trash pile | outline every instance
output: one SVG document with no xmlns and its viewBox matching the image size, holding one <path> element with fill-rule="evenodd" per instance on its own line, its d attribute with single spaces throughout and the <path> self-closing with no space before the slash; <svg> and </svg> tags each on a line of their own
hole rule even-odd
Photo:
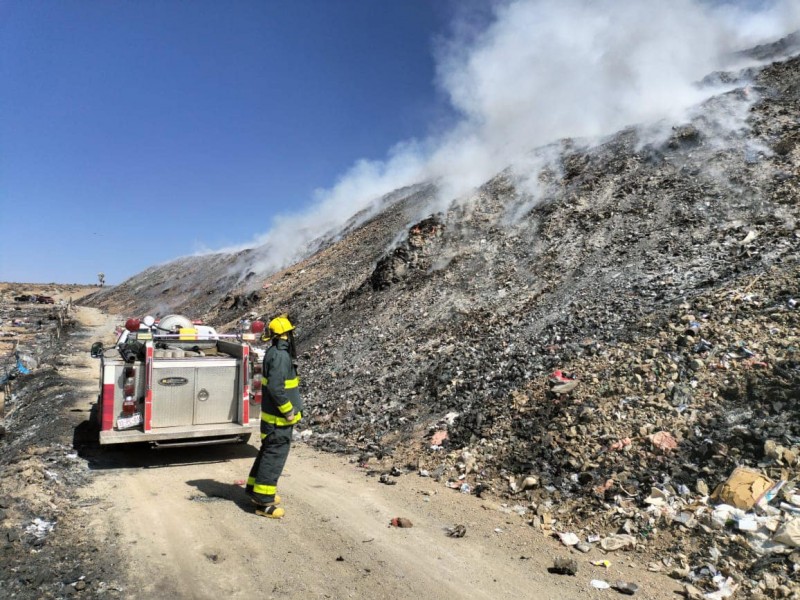
<svg viewBox="0 0 800 600">
<path fill-rule="evenodd" d="M 13 411 L 16 398 L 15 387 L 20 378 L 28 375 L 35 371 L 55 354 L 61 335 L 70 325 L 69 313 L 70 307 L 68 302 L 56 302 L 52 296 L 35 293 L 20 293 L 20 290 L 38 289 L 42 286 L 2 283 L 0 287 L 0 440 L 4 437 L 8 428 L 5 419 L 6 413 Z M 45 291 L 51 292 L 56 288 L 44 286 Z M 69 293 L 71 286 L 65 286 L 65 292 Z"/>
<path fill-rule="evenodd" d="M 630 551 L 648 557 L 649 569 L 667 572 L 685 583 L 688 595 L 720 599 L 746 591 L 755 597 L 788 597 L 796 591 L 797 554 L 774 537 L 789 518 L 800 444 L 799 267 L 796 180 L 782 176 L 765 188 L 752 184 L 746 203 L 722 180 L 688 164 L 712 163 L 728 171 L 730 180 L 754 182 L 798 163 L 792 152 L 743 163 L 735 152 L 717 152 L 701 142 L 707 134 L 699 124 L 690 149 L 682 132 L 651 156 L 636 155 L 634 137 L 622 135 L 568 170 L 551 202 L 530 209 L 530 238 L 519 227 L 503 226 L 503 218 L 523 196 L 507 174 L 484 186 L 467 215 L 454 210 L 436 220 L 446 226 L 414 244 L 420 256 L 440 256 L 425 271 L 395 270 L 370 292 L 363 284 L 299 313 L 301 372 L 308 396 L 307 439 L 318 447 L 413 466 L 455 492 L 493 496 L 545 533 L 575 534 L 577 550 Z M 781 514 L 731 512 L 721 528 L 719 504 L 711 495 L 740 465 L 754 468 L 776 483 L 786 482 L 769 505 Z M 773 114 L 781 108 L 758 104 L 753 119 L 774 130 Z M 799 115 L 796 97 L 784 105 Z M 787 76 L 782 64 L 771 75 Z M 744 150 L 750 141 L 731 140 Z"/>
<path fill-rule="evenodd" d="M 651 570 L 663 570 L 708 593 L 720 593 L 719 584 L 758 589 L 773 598 L 795 587 L 794 576 L 800 569 L 800 488 L 800 314 L 786 291 L 797 287 L 800 270 L 796 267 L 786 273 L 750 280 L 742 287 L 723 288 L 686 303 L 650 336 L 607 345 L 586 339 L 593 350 L 516 392 L 507 402 L 493 402 L 478 413 L 484 423 L 475 435 L 478 420 L 455 418 L 445 434 L 460 449 L 447 455 L 448 470 L 462 471 L 463 486 L 490 485 L 494 492 L 525 508 L 523 515 L 535 526 L 586 552 L 594 543 L 607 552 L 631 548 L 656 556 L 670 556 L 669 561 L 652 561 Z M 431 459 L 439 452 L 430 447 Z"/>
</svg>

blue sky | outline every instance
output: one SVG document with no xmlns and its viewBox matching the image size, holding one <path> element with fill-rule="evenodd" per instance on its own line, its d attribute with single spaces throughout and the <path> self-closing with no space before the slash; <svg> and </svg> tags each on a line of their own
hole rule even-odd
<svg viewBox="0 0 800 600">
<path fill-rule="evenodd" d="M 152 265 L 198 251 L 269 242 L 257 268 L 264 274 L 301 256 L 305 244 L 396 187 L 434 178 L 440 185 L 435 211 L 511 165 L 519 177 L 518 187 L 537 203 L 539 165 L 530 162 L 530 150 L 565 137 L 595 139 L 636 123 L 681 123 L 695 106 L 715 91 L 695 86 L 707 73 L 731 67 L 731 53 L 800 28 L 800 3 L 796 0 L 672 0 L 665 2 L 623 0 L 0 0 L 0 281 L 94 283 L 99 270 L 114 284 Z M 731 128 L 747 127 L 734 119 Z"/>
<path fill-rule="evenodd" d="M 397 141 L 426 135 L 431 124 L 448 118 L 447 104 L 435 88 L 433 41 L 448 25 L 450 2 L 361 0 L 226 1 L 4 0 L 0 5 L 0 199 L 3 234 L 0 238 L 0 280 L 35 282 L 94 282 L 100 270 L 113 284 L 155 263 L 191 253 L 201 247 L 216 248 L 246 242 L 268 229 L 272 216 L 307 207 L 315 189 L 328 187 L 359 158 L 378 159 Z"/>
</svg>

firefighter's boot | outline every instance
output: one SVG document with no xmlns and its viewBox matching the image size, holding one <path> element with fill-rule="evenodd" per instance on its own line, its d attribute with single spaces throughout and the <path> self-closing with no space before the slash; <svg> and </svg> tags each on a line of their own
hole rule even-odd
<svg viewBox="0 0 800 600">
<path fill-rule="evenodd" d="M 252 503 L 258 506 L 279 505 L 282 501 L 281 497 L 277 494 L 275 494 L 272 500 L 266 500 L 264 497 L 254 493 L 253 489 L 247 489 L 246 492 Z"/>
<path fill-rule="evenodd" d="M 284 509 L 271 504 L 272 505 L 262 506 L 258 507 L 255 511 L 256 515 L 274 519 L 278 519 L 282 518 L 285 514 Z"/>
</svg>

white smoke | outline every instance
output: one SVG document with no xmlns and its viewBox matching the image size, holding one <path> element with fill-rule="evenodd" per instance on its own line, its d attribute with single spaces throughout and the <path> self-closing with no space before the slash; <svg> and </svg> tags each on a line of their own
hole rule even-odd
<svg viewBox="0 0 800 600">
<path fill-rule="evenodd" d="M 450 130 L 425 140 L 399 143 L 384 161 L 359 161 L 330 189 L 317 191 L 314 207 L 300 214 L 278 216 L 271 231 L 255 241 L 271 248 L 267 261 L 258 265 L 259 272 L 272 271 L 297 259 L 310 240 L 345 223 L 348 219 L 393 189 L 430 179 L 439 183 L 441 200 L 447 202 L 490 179 L 497 172 L 519 161 L 528 151 L 566 137 L 590 138 L 610 134 L 629 125 L 665 120 L 679 122 L 691 108 L 720 90 L 698 87 L 697 82 L 713 71 L 733 67 L 733 53 L 762 42 L 771 41 L 800 28 L 800 3 L 795 0 L 720 2 L 691 0 L 510 0 L 494 4 L 493 19 L 477 32 L 473 22 L 456 18 L 450 38 L 441 44 L 437 54 L 437 83 L 461 118 Z"/>
</svg>

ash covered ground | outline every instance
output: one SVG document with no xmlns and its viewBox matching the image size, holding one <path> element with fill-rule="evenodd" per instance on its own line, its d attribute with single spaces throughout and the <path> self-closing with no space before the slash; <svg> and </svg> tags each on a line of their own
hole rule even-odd
<svg viewBox="0 0 800 600">
<path fill-rule="evenodd" d="M 380 214 L 320 242 L 312 255 L 282 272 L 265 275 L 241 266 L 251 253 L 188 259 L 154 268 L 89 300 L 95 306 L 131 314 L 182 312 L 231 329 L 243 318 L 265 318 L 287 311 L 298 324 L 302 384 L 308 407 L 303 434 L 320 449 L 351 453 L 368 467 L 412 467 L 454 487 L 495 497 L 539 528 L 581 537 L 625 535 L 653 570 L 667 570 L 687 583 L 687 595 L 735 588 L 751 597 L 798 597 L 797 573 L 800 558 L 791 545 L 775 552 L 731 519 L 715 522 L 709 494 L 739 466 L 750 466 L 785 484 L 780 499 L 790 499 L 795 490 L 800 452 L 798 322 L 800 139 L 800 58 L 788 58 L 759 69 L 712 76 L 732 86 L 661 136 L 635 127 L 595 144 L 570 139 L 530 153 L 530 169 L 511 168 L 439 212 L 425 213 L 437 194 L 435 183 L 395 191 Z M 758 522 L 772 532 L 789 518 L 781 511 L 774 522 Z M 761 59 L 780 47 L 758 49 Z M 576 381 L 571 391 L 553 387 Z"/>
<path fill-rule="evenodd" d="M 79 450 L 93 439 L 87 428 L 89 415 L 73 407 L 83 392 L 82 384 L 68 374 L 75 366 L 69 357 L 75 345 L 91 345 L 72 317 L 70 298 L 86 292 L 85 286 L 52 284 L 48 285 L 0 284 L 0 326 L 4 375 L 10 375 L 2 393 L 4 410 L 0 410 L 0 559 L 0 595 L 4 598 L 62 598 L 79 594 L 117 597 L 122 588 L 116 582 L 119 568 L 113 546 L 99 546 L 85 534 L 89 515 L 98 508 L 91 499 L 80 499 L 79 491 L 92 477 L 87 462 L 79 456 Z M 54 297 L 54 304 L 36 302 L 36 298 L 43 295 Z M 16 366 L 20 357 L 22 370 Z"/>
</svg>

